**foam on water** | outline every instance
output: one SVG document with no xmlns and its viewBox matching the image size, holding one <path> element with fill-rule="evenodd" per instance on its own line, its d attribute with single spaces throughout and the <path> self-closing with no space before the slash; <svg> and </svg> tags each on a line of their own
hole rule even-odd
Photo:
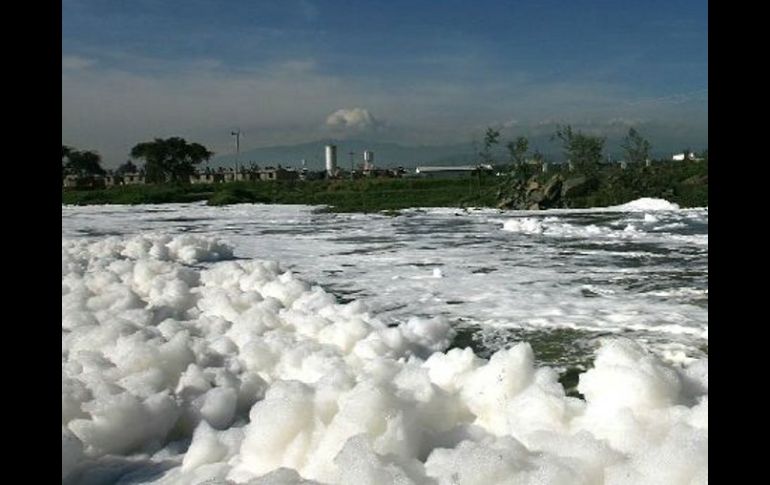
<svg viewBox="0 0 770 485">
<path fill-rule="evenodd" d="M 62 478 L 69 483 L 244 483 L 491 484 L 495 483 L 574 484 L 708 483 L 708 359 L 670 365 L 629 339 L 603 339 L 592 368 L 580 376 L 578 388 L 586 400 L 566 396 L 554 369 L 537 366 L 531 346 L 525 342 L 495 352 L 487 361 L 466 348 L 448 349 L 456 332 L 445 318 L 409 317 L 392 326 L 360 299 L 343 304 L 320 286 L 307 282 L 275 262 L 249 258 L 234 259 L 233 247 L 209 236 L 185 234 L 62 240 Z M 437 284 L 452 277 L 448 272 L 427 272 Z"/>
<path fill-rule="evenodd" d="M 708 211 L 703 209 L 653 211 L 587 210 L 518 211 L 443 209 L 411 209 L 394 218 L 377 214 L 331 214 L 309 206 L 243 205 L 210 207 L 198 203 L 155 206 L 62 207 L 63 236 L 92 240 L 111 235 L 134 235 L 160 230 L 179 235 L 226 235 L 242 258 L 279 259 L 303 279 L 320 283 L 343 301 L 361 300 L 386 323 L 394 326 L 414 315 L 446 317 L 454 326 L 476 329 L 472 340 L 490 348 L 476 349 L 486 354 L 513 340 L 519 330 L 577 329 L 587 335 L 611 332 L 646 339 L 646 346 L 664 357 L 663 345 L 672 340 L 685 346 L 689 358 L 701 358 L 708 326 L 707 305 Z M 512 331 L 503 338 L 505 328 Z"/>
<path fill-rule="evenodd" d="M 641 198 L 634 201 L 616 206 L 609 207 L 608 209 L 612 209 L 626 211 L 662 211 L 679 210 L 679 205 L 667 201 L 663 199 L 649 198 Z"/>
</svg>

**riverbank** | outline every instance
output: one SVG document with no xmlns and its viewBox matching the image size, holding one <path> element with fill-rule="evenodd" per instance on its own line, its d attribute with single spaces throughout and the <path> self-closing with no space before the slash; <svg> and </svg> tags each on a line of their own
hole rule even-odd
<svg viewBox="0 0 770 485">
<path fill-rule="evenodd" d="M 511 209 L 574 208 L 597 207 L 622 204 L 643 197 L 663 198 L 684 207 L 708 207 L 708 166 L 706 162 L 660 163 L 649 167 L 639 166 L 626 168 L 606 167 L 591 178 L 558 169 L 528 177 L 516 174 L 448 179 L 385 178 L 346 180 L 237 182 L 217 184 L 179 185 L 136 185 L 97 190 L 62 191 L 62 203 L 68 205 L 115 204 L 138 204 L 207 201 L 208 205 L 225 205 L 239 203 L 256 203 L 326 205 L 334 212 L 369 212 L 390 211 L 414 207 L 495 207 Z"/>
</svg>

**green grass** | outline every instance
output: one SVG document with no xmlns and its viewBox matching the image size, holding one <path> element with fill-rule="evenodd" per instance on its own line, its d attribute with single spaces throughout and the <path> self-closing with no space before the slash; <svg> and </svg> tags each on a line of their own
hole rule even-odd
<svg viewBox="0 0 770 485">
<path fill-rule="evenodd" d="M 62 192 L 62 203 L 73 205 L 114 204 L 132 205 L 137 204 L 152 204 L 176 202 L 190 202 L 207 200 L 215 193 L 212 185 L 181 186 L 177 185 L 136 185 L 122 186 L 96 190 L 68 190 Z"/>
<path fill-rule="evenodd" d="M 208 201 L 208 205 L 220 205 L 241 202 L 257 202 L 283 204 L 327 205 L 337 212 L 369 212 L 392 211 L 412 207 L 446 207 L 491 206 L 496 203 L 495 192 L 497 185 L 493 178 L 482 179 L 481 188 L 477 179 L 440 180 L 398 179 L 376 179 L 292 182 L 242 182 L 220 185 Z"/>
</svg>

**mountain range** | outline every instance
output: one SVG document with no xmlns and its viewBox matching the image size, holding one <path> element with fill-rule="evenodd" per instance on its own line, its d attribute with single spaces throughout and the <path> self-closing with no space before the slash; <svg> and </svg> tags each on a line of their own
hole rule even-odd
<svg viewBox="0 0 770 485">
<path fill-rule="evenodd" d="M 360 139 L 322 139 L 305 143 L 253 148 L 242 151 L 237 158 L 235 153 L 215 155 L 210 163 L 212 167 L 233 167 L 236 163 L 243 165 L 275 166 L 280 165 L 287 168 L 300 168 L 305 167 L 311 170 L 322 170 L 325 166 L 325 145 L 332 144 L 337 146 L 337 165 L 343 169 L 350 168 L 352 155 L 353 162 L 356 167 L 363 162 L 363 151 L 368 150 L 374 152 L 374 166 L 387 168 L 398 167 L 412 168 L 422 165 L 459 165 L 475 163 L 474 148 L 471 142 L 440 145 L 425 145 L 409 146 L 391 142 L 385 142 Z M 528 136 L 530 153 L 537 149 L 547 160 L 558 163 L 563 162 L 565 158 L 558 142 L 550 140 L 550 135 Z M 681 152 L 686 146 L 680 146 L 675 142 L 662 143 L 651 140 L 653 144 L 652 156 L 658 158 L 669 158 L 671 154 Z M 617 160 L 623 157 L 620 146 L 623 136 L 606 136 L 604 153 Z M 501 140 L 503 146 L 497 145 L 493 151 L 494 159 L 505 163 L 509 158 L 504 144 L 509 140 Z M 700 150 L 707 147 L 690 146 L 694 150 Z"/>
</svg>

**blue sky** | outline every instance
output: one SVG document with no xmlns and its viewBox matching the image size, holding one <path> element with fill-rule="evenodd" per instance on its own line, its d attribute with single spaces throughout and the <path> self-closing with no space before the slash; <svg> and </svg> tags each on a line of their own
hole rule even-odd
<svg viewBox="0 0 770 485">
<path fill-rule="evenodd" d="M 707 1 L 432 1 L 357 1 L 287 0 L 280 1 L 176 0 L 62 0 L 62 136 L 65 143 L 102 152 L 107 166 L 123 162 L 133 144 L 157 136 L 180 135 L 203 143 L 222 154 L 233 149 L 229 131 L 238 126 L 244 131 L 243 148 L 301 142 L 327 137 L 359 137 L 410 144 L 441 144 L 472 140 L 488 125 L 499 127 L 505 136 L 530 135 L 553 128 L 554 123 L 570 123 L 592 133 L 608 133 L 635 126 L 654 140 L 655 133 L 677 134 L 683 145 L 707 147 L 708 97 Z"/>
</svg>

